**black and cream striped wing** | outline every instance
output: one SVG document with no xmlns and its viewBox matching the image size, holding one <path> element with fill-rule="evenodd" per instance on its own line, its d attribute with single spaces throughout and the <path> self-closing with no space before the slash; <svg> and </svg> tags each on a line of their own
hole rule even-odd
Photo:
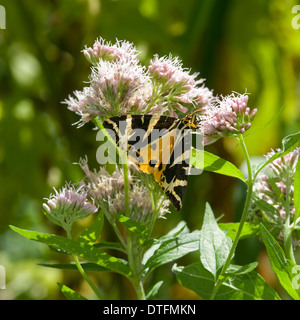
<svg viewBox="0 0 300 320">
<path fill-rule="evenodd" d="M 106 129 L 110 129 L 114 131 L 116 138 L 116 142 L 120 148 L 125 145 L 129 160 L 136 164 L 142 171 L 149 174 L 153 174 L 155 179 L 160 185 L 176 209 L 177 210 L 181 209 L 185 190 L 187 185 L 187 176 L 189 165 L 189 156 L 190 146 L 186 144 L 189 143 L 190 139 L 185 139 L 186 135 L 190 134 L 192 130 L 181 120 L 172 117 L 153 115 L 126 115 L 128 116 L 113 117 L 105 120 L 103 124 Z"/>
</svg>

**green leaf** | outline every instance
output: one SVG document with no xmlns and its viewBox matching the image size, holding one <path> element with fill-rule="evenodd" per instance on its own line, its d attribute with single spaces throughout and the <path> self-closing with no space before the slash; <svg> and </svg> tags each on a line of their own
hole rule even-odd
<svg viewBox="0 0 300 320">
<path fill-rule="evenodd" d="M 300 132 L 297 133 L 293 134 L 292 134 L 286 137 L 282 140 L 282 146 L 280 151 L 276 153 L 266 161 L 263 162 L 259 164 L 254 175 L 254 179 L 263 168 L 276 159 L 281 157 L 290 152 L 294 149 L 300 145 Z"/>
<path fill-rule="evenodd" d="M 246 180 L 243 174 L 235 165 L 230 162 L 215 155 L 206 151 L 196 149 L 192 149 L 191 164 L 197 168 L 207 171 L 215 172 L 216 173 L 237 178 L 245 182 Z"/>
<path fill-rule="evenodd" d="M 182 233 L 175 237 L 170 238 L 165 240 L 158 244 L 154 245 L 155 249 L 151 247 L 145 254 L 143 260 L 144 266 L 144 270 L 146 274 L 153 270 L 159 266 L 168 263 L 184 256 L 189 253 L 194 251 L 199 250 L 199 245 L 200 231 L 197 230 L 191 233 Z"/>
<path fill-rule="evenodd" d="M 279 188 L 276 183 L 274 179 L 270 178 L 268 181 L 268 184 L 270 184 L 270 188 L 274 194 L 277 199 L 282 202 L 286 201 L 285 200 L 281 190 Z"/>
<path fill-rule="evenodd" d="M 259 209 L 264 213 L 265 217 L 269 222 L 273 223 L 277 222 L 276 220 L 276 216 L 279 217 L 280 217 L 280 213 L 278 211 L 275 207 L 259 197 L 255 195 L 252 196 L 253 200 Z"/>
<path fill-rule="evenodd" d="M 48 246 L 50 250 L 56 252 L 57 253 L 64 254 L 68 254 L 68 252 L 59 248 L 55 248 L 55 247 L 48 245 L 50 246 Z"/>
<path fill-rule="evenodd" d="M 260 226 L 262 238 L 266 248 L 270 261 L 273 270 L 276 274 L 280 283 L 283 287 L 293 299 L 300 300 L 300 289 L 295 289 L 293 285 L 293 280 L 295 276 L 294 271 L 294 266 L 298 266 L 290 260 L 286 258 L 283 250 L 279 244 L 263 225 L 262 223 Z"/>
<path fill-rule="evenodd" d="M 99 243 L 97 243 L 93 245 L 95 247 L 101 249 L 108 249 L 121 251 L 125 253 L 127 253 L 126 252 L 121 243 L 115 242 L 110 242 L 102 241 Z"/>
<path fill-rule="evenodd" d="M 241 233 L 240 239 L 244 239 L 246 238 L 255 236 L 259 234 L 259 225 L 255 225 L 251 223 L 247 222 L 245 222 Z M 239 226 L 239 222 L 235 223 L 219 223 L 218 225 L 221 230 L 226 232 L 226 236 L 227 236 L 232 240 L 234 240 L 235 236 Z"/>
<path fill-rule="evenodd" d="M 69 300 L 88 300 L 76 292 L 72 289 L 63 284 L 59 283 L 57 283 L 61 291 L 65 297 Z"/>
<path fill-rule="evenodd" d="M 86 262 L 80 262 L 80 264 L 84 270 L 85 271 L 110 271 L 110 270 L 104 267 L 98 265 L 98 264 Z M 71 264 L 37 264 L 37 265 L 45 267 L 60 269 L 73 270 L 78 270 L 76 265 L 73 263 L 69 263 Z"/>
<path fill-rule="evenodd" d="M 297 162 L 295 174 L 294 179 L 294 202 L 295 210 L 294 221 L 296 221 L 300 215 L 300 154 L 298 157 L 298 162 Z"/>
<path fill-rule="evenodd" d="M 94 221 L 90 226 L 83 230 L 83 231 L 79 237 L 78 236 L 78 241 L 83 242 L 84 242 L 91 245 L 94 244 L 99 237 L 103 229 L 104 221 L 104 214 L 102 210 L 98 213 L 98 214 Z"/>
<path fill-rule="evenodd" d="M 85 243 L 68 239 L 63 237 L 45 233 L 31 231 L 22 229 L 12 226 L 9 227 L 13 230 L 28 239 L 44 243 L 50 246 L 61 249 L 70 253 L 81 257 L 89 261 L 97 264 L 110 270 L 121 274 L 127 277 L 131 276 L 131 271 L 126 261 L 119 259 L 99 250 L 93 246 L 89 245 Z"/>
<path fill-rule="evenodd" d="M 245 274 L 252 272 L 257 266 L 258 264 L 258 262 L 253 262 L 243 266 L 235 265 L 233 265 L 231 264 L 226 271 L 226 275 L 229 276 L 233 276 Z"/>
<path fill-rule="evenodd" d="M 118 221 L 126 227 L 126 229 L 130 231 L 139 235 L 142 243 L 148 238 L 149 233 L 149 229 L 148 229 L 144 226 L 138 222 L 130 218 L 120 214 L 115 213 L 114 215 Z"/>
<path fill-rule="evenodd" d="M 254 271 L 244 274 L 237 275 L 226 280 L 220 287 L 215 298 L 217 300 L 279 300 L 280 298 L 274 289 L 269 286 L 261 276 Z M 209 299 L 213 290 L 215 284 L 215 280 L 212 274 L 204 268 L 200 261 L 185 267 L 174 265 L 172 271 L 174 272 L 179 283 L 185 287 L 195 292 L 203 299 Z"/>
<path fill-rule="evenodd" d="M 146 295 L 146 300 L 151 300 L 155 299 L 156 296 L 160 288 L 163 283 L 163 281 L 160 281 L 155 284 L 155 285 L 150 288 Z"/>
<path fill-rule="evenodd" d="M 174 237 L 179 235 L 180 234 L 186 234 L 190 232 L 189 228 L 187 227 L 187 223 L 184 221 L 180 221 L 176 226 L 165 235 L 160 238 L 160 240 L 164 239 L 165 240 L 171 238 L 169 237 Z"/>
<path fill-rule="evenodd" d="M 204 267 L 212 273 L 215 278 L 217 277 L 217 272 L 224 264 L 227 258 L 231 248 L 232 242 L 230 238 L 226 236 L 224 232 L 219 228 L 211 208 L 207 202 L 200 238 L 200 259 Z"/>
<path fill-rule="evenodd" d="M 189 230 L 187 226 L 185 221 L 180 221 L 176 226 L 165 235 L 161 237 L 158 239 L 148 239 L 147 244 L 149 241 L 149 244 L 150 248 L 144 253 L 143 260 L 144 265 L 148 260 L 162 244 L 167 242 L 173 239 L 181 234 L 188 234 Z"/>
</svg>

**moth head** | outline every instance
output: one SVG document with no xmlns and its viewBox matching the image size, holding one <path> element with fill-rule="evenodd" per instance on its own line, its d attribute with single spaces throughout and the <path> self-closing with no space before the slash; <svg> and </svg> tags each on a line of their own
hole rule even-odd
<svg viewBox="0 0 300 320">
<path fill-rule="evenodd" d="M 200 115 L 196 114 L 199 112 L 201 112 L 203 111 L 202 108 L 200 108 L 191 113 L 186 115 L 183 120 L 184 124 L 196 129 L 197 128 L 199 127 L 200 121 Z"/>
</svg>

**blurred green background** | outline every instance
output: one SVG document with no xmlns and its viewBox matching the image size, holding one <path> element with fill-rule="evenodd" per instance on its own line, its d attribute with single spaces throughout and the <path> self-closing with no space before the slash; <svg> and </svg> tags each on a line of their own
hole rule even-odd
<svg viewBox="0 0 300 320">
<path fill-rule="evenodd" d="M 79 118 L 60 103 L 76 90 L 81 90 L 89 74 L 89 64 L 81 53 L 85 45 L 91 46 L 98 36 L 114 42 L 116 38 L 133 42 L 141 52 L 140 59 L 146 65 L 155 52 L 161 56 L 170 54 L 177 55 L 183 60 L 183 65 L 207 79 L 205 84 L 217 94 L 227 94 L 233 91 L 250 93 L 249 106 L 258 108 L 258 113 L 246 142 L 252 156 L 260 156 L 279 146 L 283 136 L 300 130 L 300 30 L 292 28 L 292 8 L 298 1 L 278 0 L 254 0 L 250 1 L 230 0 L 61 0 L 8 0 L 0 2 L 6 9 L 6 30 L 0 30 L 0 264 L 6 268 L 6 290 L 0 290 L 0 299 L 63 299 L 56 284 L 62 282 L 89 298 L 90 291 L 75 270 L 66 272 L 40 267 L 36 263 L 69 261 L 66 256 L 51 251 L 47 246 L 25 240 L 7 227 L 11 224 L 23 228 L 60 234 L 63 232 L 46 220 L 41 209 L 44 197 L 48 197 L 53 187 L 60 188 L 66 180 L 75 182 L 81 179 L 82 174 L 78 166 L 74 165 L 84 154 L 88 156 L 91 166 L 96 166 L 96 153 L 97 145 L 92 124 L 78 129 L 73 125 Z M 205 172 L 201 176 L 190 177 L 184 208 L 181 212 L 169 214 L 166 220 L 159 221 L 153 235 L 158 237 L 166 233 L 182 219 L 186 220 L 191 231 L 201 227 L 204 204 L 209 201 L 217 216 L 223 215 L 222 222 L 236 221 L 242 209 L 244 189 L 235 179 Z M 257 259 L 261 262 L 258 270 L 273 287 L 280 289 L 270 267 L 264 251 L 258 239 L 241 240 L 236 257 L 236 263 L 246 263 Z M 101 287 L 107 299 L 130 299 L 135 297 L 128 282 L 116 275 L 100 273 L 90 275 Z M 157 298 L 164 299 L 192 299 L 196 298 L 191 292 L 177 284 L 169 266 L 163 266 L 153 276 L 153 280 L 166 280 Z M 207 149 L 233 162 L 238 166 L 242 165 L 241 151 L 233 139 L 222 139 Z M 180 260 L 179 264 L 191 263 L 195 257 L 191 255 Z M 110 231 L 107 227 L 106 237 L 111 238 Z"/>
</svg>

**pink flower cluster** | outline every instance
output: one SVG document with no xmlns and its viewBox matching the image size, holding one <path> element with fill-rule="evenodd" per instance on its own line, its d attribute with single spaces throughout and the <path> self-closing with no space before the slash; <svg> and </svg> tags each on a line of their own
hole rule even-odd
<svg viewBox="0 0 300 320">
<path fill-rule="evenodd" d="M 50 218 L 50 220 L 59 225 L 66 230 L 70 231 L 72 224 L 79 219 L 82 219 L 98 211 L 98 209 L 93 203 L 89 202 L 87 192 L 81 187 L 77 188 L 70 184 L 65 184 L 67 185 L 58 191 L 55 189 L 55 194 L 51 194 L 47 202 L 42 205 L 46 215 Z"/>
<path fill-rule="evenodd" d="M 184 114 L 195 107 L 208 105 L 212 98 L 212 92 L 204 86 L 204 79 L 196 80 L 197 74 L 190 75 L 189 70 L 184 70 L 178 58 L 166 57 L 160 58 L 156 55 L 150 62 L 148 69 L 140 64 L 137 51 L 133 44 L 125 41 L 118 41 L 113 45 L 104 41 L 103 39 L 98 39 L 91 48 L 85 48 L 84 54 L 92 65 L 89 86 L 84 87 L 82 91 L 74 91 L 74 97 L 70 96 L 65 102 L 69 109 L 81 117 L 78 122 L 79 126 L 83 125 L 96 117 L 104 118 L 129 114 L 163 114 L 178 117 L 178 111 Z"/>
<path fill-rule="evenodd" d="M 81 91 L 74 91 L 75 98 L 71 97 L 66 101 L 70 110 L 80 115 L 79 127 L 80 126 L 98 116 L 104 117 L 108 117 L 131 113 L 141 112 L 146 106 L 151 97 L 152 88 L 150 80 L 145 73 L 145 68 L 138 64 L 134 64 L 131 62 L 120 60 L 112 61 L 100 60 L 92 69 L 90 77 L 90 85 Z"/>
<path fill-rule="evenodd" d="M 251 127 L 251 123 L 258 109 L 249 110 L 251 109 L 247 106 L 248 100 L 248 95 L 244 94 L 236 94 L 238 95 L 233 94 L 223 97 L 214 99 L 215 101 L 202 109 L 203 113 L 201 117 L 201 124 L 204 136 L 204 144 L 207 145 L 212 143 L 222 137 L 234 136 L 239 133 L 243 133 Z"/>
<path fill-rule="evenodd" d="M 191 75 L 189 70 L 183 69 L 181 61 L 176 57 L 172 59 L 172 56 L 159 58 L 156 54 L 153 59 L 150 61 L 148 69 L 149 73 L 153 80 L 154 85 L 161 98 L 158 99 L 158 103 L 167 106 L 170 114 L 176 117 L 176 110 L 185 113 L 189 111 L 189 105 L 200 106 L 204 106 L 209 104 L 213 96 L 212 91 L 205 87 L 204 84 L 205 79 L 196 80 L 197 72 Z"/>
<path fill-rule="evenodd" d="M 279 215 L 278 216 L 274 215 L 274 220 L 277 221 L 280 217 L 282 222 L 285 220 L 287 213 L 287 209 L 290 216 L 293 217 L 295 213 L 294 200 L 294 177 L 300 148 L 296 148 L 296 149 L 284 156 L 275 160 L 268 165 L 268 172 L 260 174 L 254 184 L 253 189 L 257 197 L 265 201 L 276 209 Z M 276 153 L 273 151 L 267 154 L 267 158 L 270 158 Z"/>
<path fill-rule="evenodd" d="M 202 113 L 196 115 L 198 126 L 202 129 L 205 145 L 211 144 L 222 137 L 236 136 L 243 133 L 250 128 L 256 113 L 257 109 L 250 110 L 248 106 L 248 94 L 233 94 L 223 97 L 213 97 L 213 93 L 204 84 L 205 79 L 199 78 L 197 73 L 192 73 L 187 69 L 183 68 L 182 63 L 178 57 L 167 56 L 163 57 L 156 55 L 151 59 L 147 68 L 139 64 L 138 53 L 133 44 L 125 41 L 117 41 L 114 45 L 100 38 L 94 44 L 92 48 L 85 48 L 84 53 L 87 58 L 92 64 L 89 85 L 84 87 L 82 91 L 77 91 L 65 101 L 69 109 L 80 116 L 78 123 L 79 127 L 99 116 L 101 120 L 111 117 L 132 114 L 149 114 L 168 115 L 177 118 L 196 110 Z"/>
<path fill-rule="evenodd" d="M 124 172 L 116 167 L 115 171 L 111 174 L 102 166 L 99 171 L 90 171 L 86 158 L 81 160 L 79 164 L 84 172 L 85 174 L 85 178 L 81 185 L 95 201 L 96 204 L 99 205 L 109 219 L 114 219 L 114 213 L 125 214 Z M 156 210 L 158 218 L 165 216 L 163 215 L 168 212 L 169 200 L 165 200 L 163 193 L 158 185 L 159 192 L 156 197 L 156 201 L 159 203 L 158 209 L 152 207 L 151 195 L 148 188 L 145 183 L 141 183 L 129 170 L 129 176 L 128 178 L 130 191 L 129 194 L 129 203 L 131 215 L 131 218 L 142 223 L 147 223 L 155 213 Z"/>
<path fill-rule="evenodd" d="M 84 55 L 91 64 L 96 65 L 101 60 L 112 61 L 116 61 L 121 60 L 125 62 L 130 62 L 136 64 L 139 62 L 137 57 L 138 53 L 135 47 L 130 42 L 126 41 L 117 41 L 114 45 L 108 42 L 101 38 L 96 40 L 92 47 L 88 48 L 87 46 L 83 51 Z"/>
</svg>

